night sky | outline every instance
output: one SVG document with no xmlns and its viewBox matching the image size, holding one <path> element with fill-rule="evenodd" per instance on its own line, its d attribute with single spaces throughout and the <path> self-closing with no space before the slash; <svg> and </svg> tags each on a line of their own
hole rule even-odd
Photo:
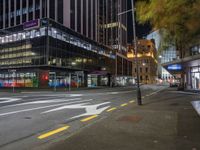
<svg viewBox="0 0 200 150">
<path fill-rule="evenodd" d="M 136 34 L 138 38 L 142 38 L 148 34 L 151 30 L 151 29 L 150 25 L 147 24 L 143 25 L 139 25 L 137 22 L 136 24 Z M 133 32 L 132 27 L 133 29 L 132 24 L 132 14 L 130 13 L 128 13 L 128 20 L 127 18 L 128 22 L 128 43 L 131 43 L 133 38 Z M 128 8 L 127 8 L 128 10 L 131 9 L 131 0 L 128 0 Z"/>
</svg>

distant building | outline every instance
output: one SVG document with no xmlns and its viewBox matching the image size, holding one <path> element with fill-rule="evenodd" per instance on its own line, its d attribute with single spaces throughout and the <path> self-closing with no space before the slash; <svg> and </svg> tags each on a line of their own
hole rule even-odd
<svg viewBox="0 0 200 150">
<path fill-rule="evenodd" d="M 157 63 L 156 56 L 157 50 L 156 52 L 155 44 L 152 40 L 148 40 L 142 39 L 143 40 L 138 40 L 137 43 L 138 47 L 137 47 L 138 52 L 139 70 L 139 79 L 141 83 L 149 84 L 151 83 L 155 83 L 157 75 Z M 136 62 L 135 56 L 136 57 L 134 53 L 134 49 L 132 45 L 129 45 L 128 48 L 128 57 L 131 59 L 133 59 L 133 75 L 136 79 L 137 75 L 137 71 Z"/>
<path fill-rule="evenodd" d="M 163 51 L 159 52 L 158 57 L 158 77 L 166 81 L 169 81 L 167 80 L 174 77 L 166 70 L 166 69 L 161 66 L 161 64 L 172 61 L 172 60 L 176 58 L 176 51 L 175 47 L 172 46 L 168 48 L 165 50 L 161 50 Z M 158 51 L 159 51 L 161 44 L 161 36 L 159 32 L 159 30 L 155 30 L 157 31 L 154 31 L 147 35 L 146 39 L 151 40 L 153 39 L 155 42 L 155 46 L 157 50 Z"/>
</svg>

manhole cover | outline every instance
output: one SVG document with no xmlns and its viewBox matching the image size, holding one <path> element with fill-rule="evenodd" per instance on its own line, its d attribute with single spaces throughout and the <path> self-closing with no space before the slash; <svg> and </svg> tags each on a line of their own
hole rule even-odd
<svg viewBox="0 0 200 150">
<path fill-rule="evenodd" d="M 118 121 L 120 121 L 131 122 L 136 123 L 142 120 L 142 117 L 140 116 L 133 115 L 135 116 L 124 116 L 118 119 Z"/>
</svg>

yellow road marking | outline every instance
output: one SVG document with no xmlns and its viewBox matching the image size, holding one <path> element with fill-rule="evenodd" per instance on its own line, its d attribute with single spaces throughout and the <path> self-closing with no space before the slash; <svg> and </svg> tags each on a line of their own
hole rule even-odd
<svg viewBox="0 0 200 150">
<path fill-rule="evenodd" d="M 98 117 L 98 115 L 94 115 L 89 117 L 88 117 L 81 120 L 81 122 L 85 122 L 93 119 L 97 117 Z"/>
<path fill-rule="evenodd" d="M 131 101 L 128 102 L 130 103 L 134 103 L 136 101 L 133 100 Z"/>
<path fill-rule="evenodd" d="M 38 138 L 39 139 L 43 139 L 53 135 L 61 132 L 68 129 L 70 126 L 65 126 L 60 128 L 59 128 L 55 130 L 53 130 L 44 134 L 40 135 Z"/>
<path fill-rule="evenodd" d="M 121 107 L 127 106 L 129 104 L 125 103 L 120 105 L 122 106 Z"/>
<path fill-rule="evenodd" d="M 114 107 L 112 108 L 107 110 L 107 112 L 110 112 L 117 109 L 118 108 Z"/>
</svg>

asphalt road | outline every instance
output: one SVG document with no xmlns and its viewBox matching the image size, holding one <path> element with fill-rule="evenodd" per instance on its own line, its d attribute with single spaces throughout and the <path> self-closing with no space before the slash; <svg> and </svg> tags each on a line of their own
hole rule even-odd
<svg viewBox="0 0 200 150">
<path fill-rule="evenodd" d="M 136 93 L 136 89 L 132 87 L 126 87 L 124 88 L 114 88 L 91 90 L 87 90 L 71 92 L 41 92 L 39 91 L 19 93 L 14 94 L 5 92 L 3 93 L 0 92 L 0 149 L 5 150 L 13 150 L 18 149 L 22 150 L 33 149 L 41 149 L 45 145 L 51 144 L 62 139 L 63 136 L 70 136 L 86 128 L 94 123 L 96 123 L 106 116 L 117 107 L 122 107 L 128 104 L 135 104 Z M 159 87 L 157 88 L 143 88 L 142 92 L 142 96 L 148 96 L 157 92 L 162 89 Z"/>
</svg>

